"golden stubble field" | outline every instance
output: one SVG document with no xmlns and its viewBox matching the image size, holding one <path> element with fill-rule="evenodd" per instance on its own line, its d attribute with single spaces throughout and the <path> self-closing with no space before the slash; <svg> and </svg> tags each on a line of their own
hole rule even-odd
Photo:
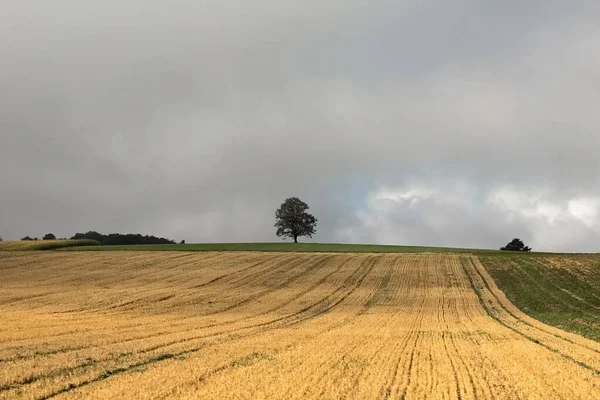
<svg viewBox="0 0 600 400">
<path fill-rule="evenodd" d="M 0 252 L 0 398 L 62 399 L 79 398 L 161 399 L 166 398 L 213 399 L 488 399 L 600 399 L 600 344 L 537 322 L 521 313 L 504 297 L 476 258 L 468 255 L 421 254 L 352 254 L 117 252 Z"/>
</svg>

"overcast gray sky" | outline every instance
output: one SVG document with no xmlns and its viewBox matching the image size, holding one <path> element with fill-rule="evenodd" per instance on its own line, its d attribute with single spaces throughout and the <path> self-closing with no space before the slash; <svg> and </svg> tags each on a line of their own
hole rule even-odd
<svg viewBox="0 0 600 400">
<path fill-rule="evenodd" d="M 54 232 L 61 237 L 88 230 L 153 234 L 190 242 L 219 241 L 275 241 L 274 211 L 286 197 L 297 196 L 309 204 L 319 223 L 315 241 L 497 248 L 518 236 L 537 250 L 600 251 L 600 2 L 595 1 L 341 0 L 170 1 L 128 0 L 25 0 L 4 2 L 0 11 L 0 234 L 5 240 Z"/>
</svg>

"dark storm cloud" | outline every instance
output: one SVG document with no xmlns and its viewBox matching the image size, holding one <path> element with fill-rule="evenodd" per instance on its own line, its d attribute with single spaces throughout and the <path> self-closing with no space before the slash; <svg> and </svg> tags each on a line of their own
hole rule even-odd
<svg viewBox="0 0 600 400">
<path fill-rule="evenodd" d="M 596 2 L 578 2 L 372 1 L 368 2 L 331 0 L 313 3 L 262 1 L 248 3 L 175 1 L 170 3 L 131 1 L 79 2 L 13 2 L 0 12 L 0 186 L 0 235 L 8 239 L 54 231 L 59 237 L 83 230 L 142 232 L 195 241 L 256 241 L 273 239 L 273 211 L 287 196 L 297 196 L 307 202 L 320 220 L 316 240 L 497 247 L 517 235 L 540 249 L 595 251 L 600 230 L 598 169 L 600 82 L 600 30 L 597 26 L 600 8 Z"/>
</svg>

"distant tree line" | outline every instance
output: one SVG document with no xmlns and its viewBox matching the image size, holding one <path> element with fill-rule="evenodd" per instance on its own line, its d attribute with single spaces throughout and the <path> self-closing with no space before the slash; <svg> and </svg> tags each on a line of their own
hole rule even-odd
<svg viewBox="0 0 600 400">
<path fill-rule="evenodd" d="M 131 234 L 125 234 L 113 233 L 106 235 L 94 231 L 90 231 L 85 233 L 77 233 L 70 239 L 75 240 L 80 240 L 84 239 L 95 240 L 99 242 L 103 245 L 134 245 L 157 244 L 175 244 L 175 242 L 169 239 L 151 235 Z"/>
<path fill-rule="evenodd" d="M 133 245 L 156 244 L 175 244 L 175 242 L 169 239 L 150 235 L 113 233 L 106 235 L 94 231 L 90 231 L 85 233 L 77 233 L 70 238 L 72 240 L 94 240 L 104 245 Z M 57 238 L 53 233 L 49 233 L 43 236 L 42 240 L 56 240 Z M 36 237 L 26 236 L 20 239 L 23 241 L 34 241 L 41 240 Z M 66 240 L 65 238 L 61 238 L 61 240 Z"/>
<path fill-rule="evenodd" d="M 42 237 L 42 240 L 57 240 L 57 237 L 52 233 L 48 233 Z M 26 237 L 21 238 L 21 241 L 34 241 L 41 240 L 36 237 L 24 236 Z M 65 238 L 61 238 L 60 240 L 65 240 Z"/>
</svg>

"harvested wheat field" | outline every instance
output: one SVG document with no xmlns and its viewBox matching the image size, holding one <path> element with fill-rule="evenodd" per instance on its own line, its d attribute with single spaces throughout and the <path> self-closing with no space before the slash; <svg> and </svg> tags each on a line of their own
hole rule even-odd
<svg viewBox="0 0 600 400">
<path fill-rule="evenodd" d="M 0 262 L 0 398 L 62 399 L 83 398 L 295 399 L 490 399 L 600 399 L 600 344 L 540 323 L 522 314 L 503 296 L 475 256 L 454 254 L 196 253 L 168 252 L 2 252 Z"/>
</svg>

